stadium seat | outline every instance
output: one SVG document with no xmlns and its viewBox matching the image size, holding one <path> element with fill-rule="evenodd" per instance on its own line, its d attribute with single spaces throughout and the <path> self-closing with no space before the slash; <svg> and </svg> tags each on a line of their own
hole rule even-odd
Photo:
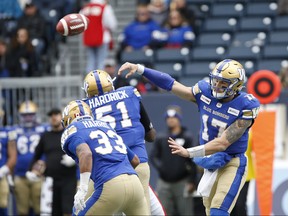
<svg viewBox="0 0 288 216">
<path fill-rule="evenodd" d="M 281 44 L 285 45 L 283 44 L 288 45 L 288 31 L 272 31 L 270 34 L 269 39 L 269 43 L 272 44 Z"/>
<path fill-rule="evenodd" d="M 237 19 L 233 18 L 208 18 L 203 24 L 203 29 L 201 30 L 208 32 L 234 32 L 237 28 L 238 23 Z"/>
<path fill-rule="evenodd" d="M 155 63 L 154 65 L 154 69 L 170 74 L 172 77 L 176 78 L 176 79 L 180 77 L 184 74 L 185 67 L 186 66 L 180 63 Z"/>
<path fill-rule="evenodd" d="M 243 17 L 239 22 L 239 30 L 244 31 L 268 31 L 271 29 L 272 19 L 268 17 Z"/>
<path fill-rule="evenodd" d="M 203 77 L 208 76 L 210 71 L 214 68 L 217 63 L 218 62 L 204 61 L 202 62 L 192 62 L 187 64 L 186 67 L 185 72 L 185 76 L 194 77 L 194 76 L 199 77 Z"/>
<path fill-rule="evenodd" d="M 259 52 L 252 51 L 254 50 L 250 47 L 246 47 L 240 46 L 242 47 L 230 47 L 230 50 L 229 48 L 227 57 L 230 58 L 239 60 L 240 59 L 249 59 L 254 60 L 259 58 L 260 56 L 260 49 L 258 46 L 258 50 Z"/>
<path fill-rule="evenodd" d="M 215 17 L 241 17 L 243 14 L 244 9 L 244 5 L 240 3 L 219 3 L 213 5 L 211 11 L 211 15 Z"/>
<path fill-rule="evenodd" d="M 199 83 L 197 82 L 201 80 L 205 77 L 199 76 L 200 77 L 196 76 L 194 77 L 181 77 L 179 80 L 179 82 L 186 86 L 191 87 L 195 85 L 197 83 Z"/>
<path fill-rule="evenodd" d="M 277 15 L 277 3 L 275 2 L 271 2 L 267 1 L 265 2 L 250 2 L 247 4 L 246 13 L 247 16 L 267 16 L 272 17 Z"/>
<path fill-rule="evenodd" d="M 224 47 L 194 47 L 191 52 L 190 59 L 193 61 L 200 60 L 205 61 L 203 60 L 210 61 L 217 61 L 223 59 L 225 55 L 225 51 L 226 51 Z"/>
<path fill-rule="evenodd" d="M 165 48 L 164 48 L 157 50 L 155 53 L 155 60 L 158 62 L 185 62 L 187 59 L 188 61 L 189 53 L 189 49 L 187 48 L 171 49 Z"/>
<path fill-rule="evenodd" d="M 229 45 L 231 41 L 232 35 L 228 33 L 202 33 L 198 39 L 198 45 L 201 46 L 227 46 Z"/>
<path fill-rule="evenodd" d="M 153 51 L 151 50 L 141 51 L 143 50 L 134 50 L 130 52 L 125 52 L 125 51 L 121 53 L 121 62 L 123 63 L 128 61 L 131 62 L 136 62 L 146 64 L 151 64 L 153 60 Z"/>
<path fill-rule="evenodd" d="M 274 29 L 277 30 L 288 30 L 288 16 L 278 16 L 276 17 L 275 18 L 274 25 Z"/>
<path fill-rule="evenodd" d="M 267 34 L 263 32 L 254 31 L 252 32 L 239 32 L 235 33 L 234 40 L 232 41 L 232 45 L 235 46 L 250 46 L 254 45 L 263 46 L 267 39 Z"/>
<path fill-rule="evenodd" d="M 279 72 L 281 68 L 281 64 L 283 60 L 281 59 L 274 59 L 272 60 L 267 59 L 263 60 L 259 60 L 257 66 L 257 70 L 270 70 L 276 73 L 278 73 Z M 287 60 L 288 58 L 288 57 L 286 58 Z"/>
<path fill-rule="evenodd" d="M 225 3 L 227 2 L 232 3 L 245 3 L 249 1 L 247 0 L 216 0 L 216 2 Z"/>
<path fill-rule="evenodd" d="M 251 59 L 242 59 L 238 61 L 241 63 L 245 70 L 246 74 L 247 78 L 248 77 L 256 71 L 257 67 L 256 63 L 254 62 L 256 61 L 251 61 Z M 236 60 L 238 60 L 237 58 Z"/>
<path fill-rule="evenodd" d="M 263 54 L 264 58 L 270 59 L 273 58 L 280 58 L 287 59 L 288 55 L 288 46 L 286 45 L 287 46 L 279 45 L 266 45 L 264 48 L 264 52 Z"/>
<path fill-rule="evenodd" d="M 208 4 L 208 5 L 212 4 L 214 0 L 186 0 L 187 4 L 191 4 L 189 5 L 195 4 L 199 5 Z"/>
</svg>

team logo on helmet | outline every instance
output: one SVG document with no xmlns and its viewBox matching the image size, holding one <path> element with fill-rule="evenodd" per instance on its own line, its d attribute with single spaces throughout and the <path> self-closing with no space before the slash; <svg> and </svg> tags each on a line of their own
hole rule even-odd
<svg viewBox="0 0 288 216">
<path fill-rule="evenodd" d="M 89 105 L 84 102 L 80 100 L 73 100 L 75 101 L 71 101 L 63 110 L 62 115 L 62 121 L 63 127 L 66 127 L 70 125 L 75 119 L 79 119 L 79 117 L 83 117 L 87 116 L 91 118 L 92 120 L 92 113 L 90 108 Z"/>
<path fill-rule="evenodd" d="M 217 64 L 213 70 L 210 74 L 210 84 L 212 92 L 213 97 L 220 99 L 226 98 L 234 95 L 238 93 L 243 87 L 244 83 L 246 79 L 245 75 L 245 71 L 242 65 L 238 62 L 234 60 L 230 59 L 225 59 Z"/>
</svg>

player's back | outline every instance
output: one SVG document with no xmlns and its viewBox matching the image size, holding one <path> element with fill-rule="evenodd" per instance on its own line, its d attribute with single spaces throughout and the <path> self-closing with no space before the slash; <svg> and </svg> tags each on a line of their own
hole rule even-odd
<svg viewBox="0 0 288 216">
<path fill-rule="evenodd" d="M 143 126 L 140 121 L 140 104 L 141 96 L 135 88 L 130 86 L 126 86 L 110 92 L 105 93 L 104 95 L 96 96 L 84 100 L 91 108 L 94 119 L 101 120 L 106 122 L 110 124 L 123 139 L 125 144 L 131 148 L 139 157 L 141 162 L 147 162 L 148 158 L 146 152 L 144 138 L 145 134 Z"/>
<path fill-rule="evenodd" d="M 17 136 L 16 142 L 17 148 L 17 162 L 15 168 L 15 174 L 21 176 L 25 176 L 26 171 L 28 170 L 29 166 L 34 154 L 36 146 L 37 146 L 40 140 L 41 136 L 45 131 L 49 130 L 49 126 L 45 124 L 41 125 L 38 125 L 34 127 L 29 128 L 19 127 L 16 128 Z"/>
<path fill-rule="evenodd" d="M 63 132 L 61 141 L 63 150 L 70 156 L 78 163 L 78 160 L 75 153 L 74 153 L 69 150 L 69 146 L 77 145 L 81 143 L 87 143 L 92 153 L 93 161 L 91 176 L 95 184 L 94 187 L 97 188 L 98 186 L 115 177 L 122 174 L 136 174 L 129 161 L 127 156 L 127 152 L 126 147 L 122 139 L 106 122 L 95 120 L 85 120 L 73 123 Z"/>
</svg>

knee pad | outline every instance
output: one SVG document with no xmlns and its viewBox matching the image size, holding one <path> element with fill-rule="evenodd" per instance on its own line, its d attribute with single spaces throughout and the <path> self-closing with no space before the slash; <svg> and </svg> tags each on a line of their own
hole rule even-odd
<svg viewBox="0 0 288 216">
<path fill-rule="evenodd" d="M 210 215 L 213 216 L 229 216 L 229 215 L 228 211 L 223 210 L 221 209 L 211 208 L 210 211 Z"/>
</svg>

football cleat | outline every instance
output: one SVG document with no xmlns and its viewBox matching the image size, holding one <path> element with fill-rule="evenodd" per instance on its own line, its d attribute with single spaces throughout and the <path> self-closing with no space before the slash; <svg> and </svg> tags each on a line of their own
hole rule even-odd
<svg viewBox="0 0 288 216">
<path fill-rule="evenodd" d="M 85 118 L 89 119 L 93 119 L 92 117 L 92 113 L 90 108 L 89 105 L 84 102 L 80 100 L 73 100 L 75 101 L 71 101 L 63 110 L 62 115 L 62 124 L 64 128 L 68 127 L 74 120 L 79 120 Z"/>
<path fill-rule="evenodd" d="M 113 80 L 112 79 L 108 73 L 102 70 L 94 70 L 90 72 L 89 72 L 84 79 L 84 84 L 83 88 L 88 98 L 90 97 L 102 95 L 107 92 L 114 90 Z"/>
<path fill-rule="evenodd" d="M 213 97 L 220 99 L 226 98 L 234 95 L 241 91 L 246 80 L 245 73 L 245 71 L 242 65 L 238 62 L 234 60 L 230 59 L 225 59 L 217 64 L 210 74 L 209 73 L 210 79 L 210 84 L 212 92 Z"/>
</svg>

